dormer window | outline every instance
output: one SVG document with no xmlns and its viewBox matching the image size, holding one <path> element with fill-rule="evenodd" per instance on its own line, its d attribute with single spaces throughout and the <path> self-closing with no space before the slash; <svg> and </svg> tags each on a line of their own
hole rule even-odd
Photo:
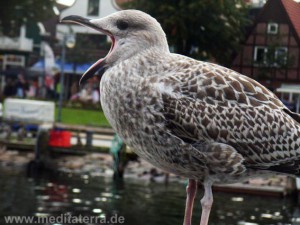
<svg viewBox="0 0 300 225">
<path fill-rule="evenodd" d="M 270 34 L 277 34 L 278 32 L 278 24 L 276 23 L 268 23 L 267 29 L 267 33 Z"/>
<path fill-rule="evenodd" d="M 99 16 L 99 10 L 100 0 L 89 0 L 88 3 L 87 15 L 90 16 Z"/>
</svg>

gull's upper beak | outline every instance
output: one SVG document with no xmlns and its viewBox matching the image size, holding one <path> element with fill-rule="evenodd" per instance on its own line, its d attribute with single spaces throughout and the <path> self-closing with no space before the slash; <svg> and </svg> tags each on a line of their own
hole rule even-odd
<svg viewBox="0 0 300 225">
<path fill-rule="evenodd" d="M 97 26 L 93 23 L 91 22 L 92 20 L 88 18 L 85 18 L 80 16 L 74 15 L 69 15 L 71 16 L 67 16 L 62 19 L 61 22 L 67 22 L 76 23 L 87 27 L 92 28 L 101 32 L 102 32 L 106 33 L 105 32 L 101 27 Z"/>
<path fill-rule="evenodd" d="M 112 45 L 108 55 L 110 54 L 114 47 L 115 40 L 112 34 L 108 31 L 94 24 L 91 19 L 90 19 L 75 15 L 71 15 L 71 16 L 64 17 L 61 21 L 62 22 L 67 22 L 76 23 L 87 27 L 92 28 L 107 35 L 111 37 L 112 41 Z M 79 84 L 81 84 L 93 76 L 97 71 L 101 71 L 102 75 L 105 71 L 106 60 L 106 57 L 99 60 L 92 65 L 82 76 L 79 82 Z"/>
</svg>

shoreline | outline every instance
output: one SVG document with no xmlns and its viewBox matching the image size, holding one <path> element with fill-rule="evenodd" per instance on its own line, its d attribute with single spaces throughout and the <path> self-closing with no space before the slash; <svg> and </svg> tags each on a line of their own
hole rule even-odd
<svg viewBox="0 0 300 225">
<path fill-rule="evenodd" d="M 106 153 L 90 153 L 88 154 L 79 156 L 73 155 L 64 155 L 59 157 L 53 158 L 51 163 L 56 166 L 51 170 L 68 174 L 83 175 L 88 175 L 94 177 L 100 176 L 103 177 L 113 177 L 114 172 L 113 167 L 113 159 L 111 155 Z M 297 192 L 296 186 L 288 176 L 282 175 L 274 175 L 267 179 L 263 178 L 250 179 L 249 181 L 243 183 L 215 185 L 213 187 L 215 191 L 221 192 L 240 193 L 270 196 L 283 197 Z M 130 179 L 139 180 L 148 183 L 154 182 L 157 183 L 170 183 L 175 182 L 185 184 L 187 183 L 187 179 L 171 174 L 166 175 L 164 172 L 154 167 L 149 163 L 141 159 L 134 161 L 129 161 L 125 169 L 123 180 Z M 26 170 L 28 163 L 34 160 L 34 152 L 24 152 L 2 148 L 0 151 L 0 166 L 16 169 Z"/>
</svg>

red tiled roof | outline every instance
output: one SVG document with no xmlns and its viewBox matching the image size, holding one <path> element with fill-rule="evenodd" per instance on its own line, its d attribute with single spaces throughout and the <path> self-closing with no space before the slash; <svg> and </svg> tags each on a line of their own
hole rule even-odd
<svg viewBox="0 0 300 225">
<path fill-rule="evenodd" d="M 300 38 L 300 3 L 298 3 L 293 0 L 281 0 L 284 7 L 288 15 L 290 20 L 294 27 L 299 38 Z"/>
</svg>

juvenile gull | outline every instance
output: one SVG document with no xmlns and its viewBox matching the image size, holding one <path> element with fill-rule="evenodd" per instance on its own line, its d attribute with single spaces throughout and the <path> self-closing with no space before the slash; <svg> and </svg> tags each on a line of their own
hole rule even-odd
<svg viewBox="0 0 300 225">
<path fill-rule="evenodd" d="M 300 116 L 291 112 L 273 93 L 255 81 L 234 71 L 215 64 L 195 60 L 181 55 L 170 53 L 165 34 L 158 22 L 149 15 L 137 10 L 124 10 L 100 19 L 88 19 L 77 16 L 67 16 L 62 21 L 73 22 L 93 28 L 110 36 L 112 43 L 111 49 L 106 57 L 97 61 L 81 78 L 81 82 L 86 80 L 101 68 L 103 75 L 100 84 L 101 102 L 104 113 L 114 129 L 129 146 L 133 148 L 138 155 L 158 167 L 168 172 L 183 176 L 188 178 L 187 195 L 184 225 L 190 225 L 191 221 L 193 204 L 197 189 L 197 181 L 204 185 L 204 196 L 201 201 L 202 207 L 202 213 L 200 225 L 207 225 L 213 199 L 211 187 L 213 183 L 227 183 L 240 181 L 251 176 L 257 176 L 273 173 L 283 173 L 299 175 L 300 147 Z"/>
</svg>

